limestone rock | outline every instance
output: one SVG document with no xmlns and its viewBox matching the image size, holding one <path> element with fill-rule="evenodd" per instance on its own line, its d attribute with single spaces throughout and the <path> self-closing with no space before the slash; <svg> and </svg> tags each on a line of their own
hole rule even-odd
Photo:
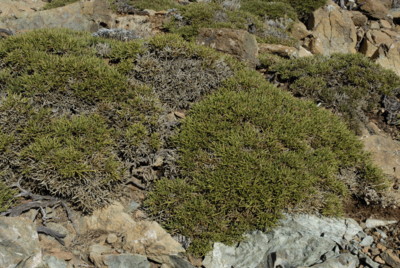
<svg viewBox="0 0 400 268">
<path fill-rule="evenodd" d="M 366 13 L 369 16 L 376 19 L 380 19 L 385 18 L 389 11 L 389 8 L 385 5 L 383 1 L 377 0 L 358 0 L 357 2 L 360 7 L 360 9 Z"/>
<path fill-rule="evenodd" d="M 42 255 L 37 234 L 36 227 L 32 222 L 22 217 L 0 217 L 0 267 L 9 268 L 17 267 L 26 268 L 32 268 L 41 267 L 42 263 Z"/>
<path fill-rule="evenodd" d="M 365 223 L 366 227 L 371 229 L 374 228 L 389 225 L 397 223 L 397 221 L 389 221 L 374 219 L 367 219 Z"/>
<path fill-rule="evenodd" d="M 298 55 L 298 50 L 295 48 L 277 44 L 266 44 L 262 43 L 264 44 L 259 44 L 259 53 L 269 53 L 276 54 L 280 56 L 290 58 L 297 57 Z"/>
<path fill-rule="evenodd" d="M 362 232 L 362 228 L 353 220 L 349 219 L 344 219 L 320 218 L 316 216 L 306 215 L 297 215 L 295 216 L 289 216 L 285 219 L 281 220 L 280 226 L 267 233 L 256 231 L 246 235 L 245 240 L 237 245 L 231 246 L 227 246 L 221 243 L 215 243 L 213 251 L 209 252 L 204 259 L 203 264 L 206 268 L 211 267 L 246 267 L 251 268 L 268 263 L 268 259 L 281 260 L 282 264 L 289 265 L 284 267 L 310 266 L 320 262 L 321 257 L 332 250 L 338 244 L 344 245 L 345 241 L 353 238 L 357 233 Z M 333 257 L 339 256 L 334 251 Z"/>
<path fill-rule="evenodd" d="M 343 253 L 345 254 L 340 254 L 339 256 L 332 258 L 331 258 L 320 264 L 317 264 L 310 267 L 314 268 L 354 268 L 359 267 L 359 262 L 358 257 L 348 253 Z"/>
<path fill-rule="evenodd" d="M 351 11 L 349 12 L 350 14 L 352 19 L 355 26 L 363 26 L 367 24 L 368 20 L 367 16 L 365 16 L 362 12 L 358 11 Z"/>
<path fill-rule="evenodd" d="M 227 53 L 236 56 L 236 57 L 249 63 L 251 66 L 255 66 L 258 62 L 257 55 L 258 57 L 258 49 L 257 42 L 254 36 L 247 32 L 248 31 L 222 28 L 220 29 L 202 28 L 199 32 L 197 39 L 197 44 L 205 45 L 213 48 L 219 51 Z"/>
<path fill-rule="evenodd" d="M 328 2 L 328 4 L 321 8 L 313 12 L 309 27 L 313 32 L 313 40 L 311 44 L 311 52 L 326 55 L 330 55 L 334 53 L 356 53 L 357 36 L 356 29 L 350 14 L 346 11 L 342 10 L 339 6 L 332 2 Z"/>
</svg>

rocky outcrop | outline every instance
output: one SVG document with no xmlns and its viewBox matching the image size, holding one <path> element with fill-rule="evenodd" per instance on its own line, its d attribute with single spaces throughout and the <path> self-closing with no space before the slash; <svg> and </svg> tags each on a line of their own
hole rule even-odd
<svg viewBox="0 0 400 268">
<path fill-rule="evenodd" d="M 355 53 L 356 51 L 357 38 L 356 29 L 351 15 L 346 11 L 342 10 L 339 6 L 330 1 L 327 5 L 313 12 L 309 27 L 312 31 L 313 36 L 309 41 L 309 50 L 314 54 L 330 55 L 334 53 Z"/>
<path fill-rule="evenodd" d="M 362 11 L 366 13 L 369 16 L 376 19 L 381 19 L 386 17 L 388 13 L 390 6 L 391 5 L 388 5 L 387 1 L 377 0 L 358 0 L 357 3 Z"/>
<path fill-rule="evenodd" d="M 200 29 L 197 41 L 198 44 L 205 45 L 213 48 L 219 51 L 233 55 L 240 59 L 245 61 L 251 65 L 251 66 L 255 66 L 258 62 L 258 49 L 257 42 L 254 36 L 246 31 L 242 30 L 226 29 L 218 29 L 204 28 Z"/>
<path fill-rule="evenodd" d="M 38 236 L 35 225 L 30 221 L 21 217 L 0 217 L 0 267 L 9 268 L 19 267 L 24 268 L 31 268 L 42 267 L 42 255 L 39 243 Z"/>
<path fill-rule="evenodd" d="M 94 32 L 102 28 L 116 28 L 135 31 L 136 35 L 142 37 L 147 37 L 158 33 L 165 15 L 154 12 L 150 12 L 140 15 L 120 15 L 113 13 L 108 0 L 96 0 L 82 1 L 84 0 L 61 7 L 48 10 L 39 10 L 35 12 L 21 12 L 16 15 L 10 11 L 0 14 L 0 28 L 11 29 L 16 32 L 45 28 L 66 28 L 74 30 L 87 31 Z M 12 10 L 19 10 L 19 1 L 10 1 L 9 5 Z M 24 0 L 27 1 L 34 1 L 32 0 Z"/>
</svg>

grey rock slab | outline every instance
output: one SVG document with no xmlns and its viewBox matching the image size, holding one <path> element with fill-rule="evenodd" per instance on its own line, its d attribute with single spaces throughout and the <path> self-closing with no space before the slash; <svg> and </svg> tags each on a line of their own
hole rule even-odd
<svg viewBox="0 0 400 268">
<path fill-rule="evenodd" d="M 21 217 L 0 217 L 0 267 L 5 268 L 12 268 L 16 267 L 21 268 L 31 268 L 42 267 L 42 255 L 39 243 L 38 235 L 36 231 L 36 226 L 28 219 Z"/>
<path fill-rule="evenodd" d="M 269 255 L 273 254 L 277 257 L 284 258 L 288 266 L 310 266 L 320 262 L 322 256 L 331 251 L 333 252 L 337 244 L 345 245 L 357 234 L 363 230 L 353 219 L 338 219 L 314 216 L 312 215 L 296 215 L 294 216 L 288 216 L 284 219 L 280 221 L 280 226 L 267 233 L 256 231 L 246 234 L 243 242 L 233 246 L 227 246 L 221 243 L 215 243 L 212 251 L 207 254 L 202 264 L 207 268 L 219 267 L 223 268 L 238 267 L 246 267 L 250 268 L 257 267 L 263 263 L 268 262 Z"/>
<path fill-rule="evenodd" d="M 49 268 L 67 268 L 67 263 L 63 260 L 61 260 L 53 256 L 47 256 L 43 258 L 48 267 Z"/>
<path fill-rule="evenodd" d="M 150 268 L 150 263 L 145 256 L 139 255 L 125 254 L 121 254 L 119 255 L 108 255 L 104 257 L 104 263 L 110 268 L 133 268 L 131 267 L 140 268 Z"/>
<path fill-rule="evenodd" d="M 374 238 L 371 236 L 367 236 L 365 237 L 364 237 L 360 243 L 360 246 L 365 247 L 369 246 L 374 242 Z"/>
<path fill-rule="evenodd" d="M 331 258 L 320 264 L 317 264 L 310 267 L 317 268 L 354 268 L 358 267 L 359 263 L 358 257 L 348 253 L 343 253 L 345 254 L 340 254 L 339 256 L 332 258 Z"/>
<path fill-rule="evenodd" d="M 170 262 L 174 268 L 196 268 L 192 265 L 187 261 L 183 259 L 178 256 L 174 255 L 171 255 L 170 258 Z"/>
<path fill-rule="evenodd" d="M 378 227 L 385 226 L 397 223 L 397 221 L 390 221 L 374 219 L 367 219 L 365 223 L 366 228 L 368 228 L 370 229 Z"/>
</svg>

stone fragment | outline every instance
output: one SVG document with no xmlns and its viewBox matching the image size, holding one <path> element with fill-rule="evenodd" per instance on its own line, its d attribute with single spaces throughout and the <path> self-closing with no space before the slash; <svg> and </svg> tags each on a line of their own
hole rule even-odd
<svg viewBox="0 0 400 268">
<path fill-rule="evenodd" d="M 37 234 L 36 227 L 30 220 L 22 217 L 4 217 L 0 216 L 0 267 L 4 267 L 8 268 L 15 267 L 25 267 L 34 268 L 42 266 L 42 255 Z"/>
<path fill-rule="evenodd" d="M 259 44 L 259 53 L 269 53 L 276 54 L 280 56 L 289 58 L 293 58 L 298 56 L 298 51 L 296 48 L 282 45 L 276 44 L 267 44 L 261 43 L 263 44 Z"/>
<path fill-rule="evenodd" d="M 306 57 L 313 56 L 313 54 L 309 51 L 303 47 L 301 46 L 300 45 L 298 52 L 298 57 Z"/>
<path fill-rule="evenodd" d="M 385 44 L 385 45 L 389 46 L 394 42 L 392 38 L 387 34 L 381 31 L 377 30 L 372 30 L 371 33 L 372 40 L 373 40 L 375 45 Z"/>
<path fill-rule="evenodd" d="M 97 266 L 95 267 L 102 267 L 104 266 L 103 259 L 104 256 L 103 255 L 107 254 L 112 253 L 112 249 L 110 247 L 99 244 L 94 244 L 89 247 L 89 257 L 92 262 Z"/>
<path fill-rule="evenodd" d="M 385 262 L 380 256 L 376 256 L 374 259 L 375 262 L 381 264 L 385 264 Z"/>
<path fill-rule="evenodd" d="M 301 40 L 308 36 L 312 34 L 306 27 L 302 22 L 298 21 L 293 24 L 290 30 L 291 35 L 296 39 L 299 40 Z"/>
<path fill-rule="evenodd" d="M 366 227 L 370 229 L 378 227 L 385 226 L 397 223 L 397 221 L 389 221 L 385 220 L 373 219 L 369 218 L 371 219 L 367 219 L 365 223 Z"/>
<path fill-rule="evenodd" d="M 372 30 L 378 30 L 380 29 L 380 25 L 378 21 L 370 21 L 369 24 L 369 28 Z"/>
<path fill-rule="evenodd" d="M 387 250 L 380 255 L 385 262 L 387 264 L 394 268 L 400 267 L 400 258 L 397 256 L 392 252 L 388 250 Z"/>
<path fill-rule="evenodd" d="M 354 268 L 358 267 L 359 263 L 358 257 L 348 253 L 343 253 L 345 254 L 340 254 L 339 256 L 332 258 L 331 258 L 320 264 L 317 264 L 309 267 L 318 268 Z"/>
<path fill-rule="evenodd" d="M 341 8 L 330 0 L 327 5 L 314 11 L 311 17 L 309 25 L 309 29 L 312 29 L 314 41 L 311 42 L 311 46 L 310 48 L 313 53 L 317 53 L 325 55 L 330 55 L 334 53 L 356 53 L 357 35 L 355 26 L 351 17 L 351 14 Z"/>
<path fill-rule="evenodd" d="M 150 262 L 149 262 L 145 256 L 139 255 L 125 254 L 121 254 L 119 255 L 105 255 L 104 258 L 104 262 L 107 266 L 109 268 L 150 268 L 151 266 Z"/>
<path fill-rule="evenodd" d="M 199 30 L 199 34 L 197 38 L 197 43 L 203 45 L 208 46 L 222 52 L 227 53 L 233 55 L 238 58 L 247 62 L 252 66 L 258 65 L 258 46 L 255 37 L 246 31 L 242 30 L 229 29 L 225 28 L 215 29 L 207 28 L 203 28 Z"/>
<path fill-rule="evenodd" d="M 380 19 L 385 18 L 389 11 L 389 8 L 385 6 L 385 4 L 381 2 L 383 1 L 371 0 L 357 0 L 357 4 L 359 5 L 361 10 L 363 11 L 369 16 L 376 19 Z"/>
<path fill-rule="evenodd" d="M 67 268 L 67 264 L 64 260 L 56 258 L 57 257 L 51 256 L 45 256 L 44 259 L 45 263 L 47 264 L 48 268 Z"/>
<path fill-rule="evenodd" d="M 382 28 L 391 29 L 392 27 L 391 23 L 389 21 L 381 19 L 379 22 L 381 27 Z"/>
<path fill-rule="evenodd" d="M 349 11 L 350 15 L 351 15 L 351 19 L 352 19 L 355 26 L 364 26 L 368 22 L 368 18 L 362 12 L 358 11 Z"/>
<path fill-rule="evenodd" d="M 365 247 L 369 247 L 374 242 L 374 238 L 371 236 L 365 236 L 367 237 L 363 238 L 360 244 L 360 246 Z"/>
<path fill-rule="evenodd" d="M 106 242 L 110 244 L 112 244 L 118 241 L 118 239 L 117 235 L 113 234 L 115 233 L 110 233 L 107 237 Z"/>
</svg>

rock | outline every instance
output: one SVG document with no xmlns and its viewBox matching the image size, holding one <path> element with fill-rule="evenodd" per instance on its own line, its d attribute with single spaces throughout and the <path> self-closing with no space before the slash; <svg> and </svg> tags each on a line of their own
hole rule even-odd
<svg viewBox="0 0 400 268">
<path fill-rule="evenodd" d="M 393 8 L 395 9 L 391 9 L 388 14 L 389 14 L 389 16 L 393 18 L 395 20 L 400 18 L 400 8 Z"/>
<path fill-rule="evenodd" d="M 385 262 L 380 256 L 376 256 L 374 259 L 375 262 L 379 264 L 385 264 Z"/>
<path fill-rule="evenodd" d="M 298 56 L 298 50 L 295 48 L 277 44 L 265 44 L 263 43 L 258 45 L 259 49 L 259 53 L 269 53 L 276 54 L 280 56 L 289 58 L 293 58 Z"/>
<path fill-rule="evenodd" d="M 380 19 L 382 20 L 379 21 L 381 28 L 391 29 L 392 27 L 391 23 L 389 21 L 385 20 Z"/>
<path fill-rule="evenodd" d="M 220 29 L 203 28 L 199 30 L 199 34 L 197 38 L 197 43 L 203 45 L 211 47 L 219 51 L 233 55 L 242 60 L 246 61 L 252 66 L 258 65 L 258 47 L 257 42 L 254 36 L 243 30 L 228 29 L 224 28 Z"/>
<path fill-rule="evenodd" d="M 363 238 L 360 244 L 360 246 L 365 247 L 369 247 L 374 242 L 374 238 L 371 236 L 367 236 Z"/>
<path fill-rule="evenodd" d="M 376 0 L 357 0 L 357 4 L 359 5 L 361 10 L 363 11 L 369 16 L 376 19 L 380 19 L 385 18 L 389 11 L 389 9 L 382 1 Z"/>
<path fill-rule="evenodd" d="M 384 45 L 390 46 L 394 41 L 389 35 L 381 31 L 377 30 L 373 30 L 369 32 L 375 45 L 386 44 Z"/>
<path fill-rule="evenodd" d="M 359 52 L 363 54 L 368 57 L 373 57 L 377 51 L 378 49 L 378 47 L 372 42 L 367 38 L 365 38 L 362 42 L 360 47 Z"/>
<path fill-rule="evenodd" d="M 17 1 L 13 0 L 1 0 L 0 13 L 0 18 L 8 17 L 12 17 L 17 18 L 22 16 L 26 14 L 33 13 L 40 9 L 46 4 L 44 1 L 30 0 L 21 0 Z"/>
<path fill-rule="evenodd" d="M 294 23 L 293 24 L 290 29 L 290 32 L 293 37 L 298 40 L 301 40 L 308 36 L 312 34 L 312 32 L 308 31 L 307 28 L 302 22 L 299 21 Z"/>
<path fill-rule="evenodd" d="M 99 244 L 94 244 L 89 247 L 89 257 L 92 262 L 97 266 L 95 267 L 102 267 L 104 266 L 103 261 L 103 255 L 112 253 L 113 250 L 110 247 Z"/>
<path fill-rule="evenodd" d="M 114 234 L 112 233 L 108 235 L 106 241 L 107 243 L 112 244 L 118 241 L 118 237 Z"/>
<path fill-rule="evenodd" d="M 187 261 L 175 255 L 171 255 L 173 256 L 170 256 L 170 263 L 171 263 L 173 267 L 178 268 L 194 268 L 194 266 L 192 265 Z"/>
<path fill-rule="evenodd" d="M 351 14 L 343 10 L 334 3 L 330 1 L 327 5 L 313 12 L 310 22 L 309 27 L 313 32 L 313 39 L 310 50 L 315 53 L 326 55 L 330 55 L 334 53 L 356 53 L 357 35 L 355 26 L 351 17 Z"/>
<path fill-rule="evenodd" d="M 400 142 L 392 139 L 383 133 L 378 135 L 365 135 L 361 138 L 364 144 L 367 151 L 371 152 L 374 163 L 382 169 L 386 174 L 394 176 L 400 179 L 400 168 L 398 168 L 400 165 L 400 156 L 398 152 L 400 152 Z M 370 226 L 381 223 L 375 221 L 371 219 L 367 222 Z M 400 68 L 400 57 L 398 57 L 399 62 L 397 63 Z"/>
<path fill-rule="evenodd" d="M 375 58 L 375 62 L 379 64 L 383 67 L 387 69 L 389 69 L 393 71 L 398 75 L 400 76 L 400 42 L 394 42 L 390 47 L 386 48 L 385 48 L 380 52 L 379 52 Z"/>
<path fill-rule="evenodd" d="M 375 219 L 367 219 L 365 223 L 366 227 L 370 229 L 378 227 L 385 226 L 397 223 L 397 221 L 390 221 Z"/>
<path fill-rule="evenodd" d="M 338 244 L 344 245 L 363 229 L 354 220 L 348 219 L 336 219 L 313 216 L 311 215 L 297 215 L 295 216 L 290 216 L 280 221 L 280 226 L 270 232 L 266 233 L 259 231 L 252 232 L 246 235 L 244 241 L 232 246 L 227 246 L 221 243 L 215 243 L 212 251 L 207 254 L 203 262 L 204 267 L 246 267 L 250 268 L 265 264 L 270 259 L 280 260 L 291 266 L 309 266 L 319 262 L 322 256 L 331 251 Z"/>
<path fill-rule="evenodd" d="M 45 263 L 47 264 L 48 268 L 67 268 L 67 263 L 63 260 L 57 258 L 53 256 L 45 256 L 44 259 Z"/>
<path fill-rule="evenodd" d="M 85 217 L 81 220 L 80 227 L 85 232 L 93 230 L 102 230 L 111 233 L 118 233 L 125 238 L 123 247 L 128 253 L 144 255 L 160 263 L 169 263 L 169 255 L 175 255 L 185 251 L 181 245 L 175 240 L 157 223 L 153 221 L 134 221 L 130 215 L 126 211 L 123 205 L 115 201 L 112 205 L 102 209 L 94 211 L 92 216 Z"/>
<path fill-rule="evenodd" d="M 351 15 L 351 19 L 352 19 L 355 26 L 363 26 L 367 24 L 368 20 L 367 16 L 366 16 L 362 13 L 359 11 L 349 11 L 350 15 Z"/>
<path fill-rule="evenodd" d="M 309 267 L 318 268 L 354 268 L 358 267 L 359 263 L 358 257 L 348 253 L 343 253 L 345 254 L 340 254 L 339 256 L 332 258 L 331 258 L 320 264 L 317 264 Z"/>
<path fill-rule="evenodd" d="M 298 51 L 298 57 L 306 57 L 313 56 L 313 54 L 311 52 L 304 48 L 305 47 L 300 46 L 299 50 Z"/>
<path fill-rule="evenodd" d="M 145 256 L 139 255 L 123 254 L 119 254 L 121 255 L 108 255 L 104 256 L 104 262 L 108 267 L 109 268 L 133 268 L 131 267 L 140 268 L 149 268 L 151 267 L 150 263 Z"/>
<path fill-rule="evenodd" d="M 371 259 L 371 258 L 364 254 L 359 254 L 359 259 L 361 262 L 362 263 L 367 265 L 367 267 L 374 268 L 379 268 L 379 263 L 376 262 Z"/>
<path fill-rule="evenodd" d="M 380 255 L 385 262 L 387 264 L 394 268 L 400 267 L 400 260 L 398 256 L 397 256 L 392 252 L 388 250 L 387 250 Z"/>
<path fill-rule="evenodd" d="M 380 25 L 378 21 L 370 21 L 369 24 L 369 28 L 372 29 L 378 30 L 380 29 Z"/>
<path fill-rule="evenodd" d="M 36 230 L 36 226 L 31 221 L 21 217 L 0 217 L 0 267 L 10 268 L 13 267 L 21 267 L 32 268 L 41 267 L 42 263 L 42 255 Z"/>
</svg>

